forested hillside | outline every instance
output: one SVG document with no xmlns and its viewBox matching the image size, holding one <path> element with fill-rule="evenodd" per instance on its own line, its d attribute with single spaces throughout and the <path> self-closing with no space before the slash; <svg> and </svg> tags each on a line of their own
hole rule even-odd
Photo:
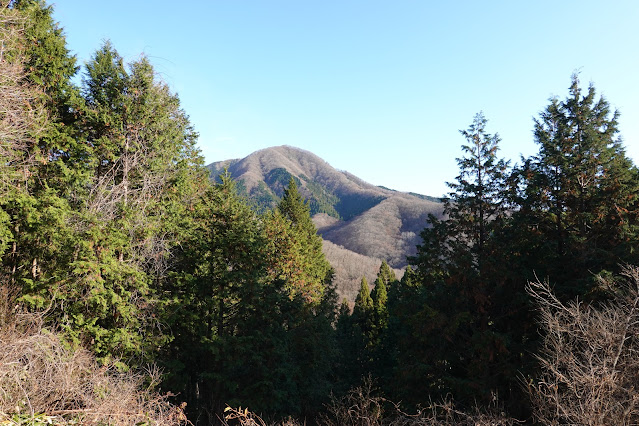
<svg viewBox="0 0 639 426">
<path fill-rule="evenodd" d="M 159 77 L 146 56 L 127 63 L 107 40 L 81 68 L 67 48 L 62 27 L 52 19 L 52 8 L 40 0 L 17 0 L 0 6 L 0 306 L 0 422 L 4 424 L 285 424 L 374 425 L 639 424 L 637 341 L 639 266 L 639 171 L 625 152 L 618 128 L 618 114 L 593 86 L 584 87 L 576 74 L 570 79 L 565 97 L 554 97 L 531 124 L 537 153 L 514 164 L 499 156 L 500 137 L 488 129 L 488 120 L 479 112 L 460 136 L 459 173 L 442 203 L 371 186 L 300 150 L 286 147 L 266 150 L 233 163 L 213 181 L 196 147 L 197 135 L 177 96 Z M 349 277 L 354 304 L 338 300 L 334 277 L 341 267 Z M 361 271 L 339 264 L 351 256 Z M 359 272 L 373 267 L 368 256 L 377 257 L 375 274 Z M 402 277 L 390 267 L 409 263 Z M 324 244 L 318 232 L 335 243 Z M 398 253 L 414 253 L 405 261 Z"/>
<path fill-rule="evenodd" d="M 442 213 L 441 200 L 423 195 L 404 193 L 372 185 L 346 172 L 336 170 L 322 159 L 307 151 L 287 146 L 281 146 L 261 150 L 239 160 L 228 160 L 207 165 L 213 180 L 226 169 L 238 183 L 238 190 L 256 205 L 258 210 L 266 210 L 276 206 L 291 176 L 295 180 L 300 192 L 308 203 L 313 220 L 325 243 L 325 252 L 335 271 L 334 281 L 338 294 L 353 303 L 362 275 L 372 280 L 384 260 L 398 272 L 407 265 L 407 258 L 416 254 L 416 247 L 420 240 L 419 234 L 425 225 L 430 214 L 440 217 Z M 353 271 L 358 271 L 356 278 Z"/>
</svg>

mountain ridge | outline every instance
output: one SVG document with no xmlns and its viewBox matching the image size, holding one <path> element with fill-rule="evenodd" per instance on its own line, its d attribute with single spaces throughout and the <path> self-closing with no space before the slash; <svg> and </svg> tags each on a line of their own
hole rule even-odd
<svg viewBox="0 0 639 426">
<path fill-rule="evenodd" d="M 211 163 L 207 167 L 214 179 L 226 169 L 237 182 L 240 193 L 250 199 L 258 209 L 265 210 L 276 206 L 291 177 L 297 182 L 299 191 L 308 202 L 314 222 L 325 243 L 324 250 L 328 260 L 335 269 L 338 293 L 352 301 L 358 289 L 361 276 L 366 276 L 369 281 L 374 279 L 382 260 L 386 260 L 399 274 L 407 264 L 406 257 L 415 254 L 421 230 L 426 227 L 429 213 L 441 218 L 443 205 L 436 198 L 418 194 L 402 192 L 371 184 L 346 171 L 337 170 L 319 156 L 299 148 L 288 146 L 279 146 L 259 150 L 241 159 L 232 159 Z M 344 258 L 349 258 L 359 265 L 344 266 Z M 361 255 L 372 260 L 365 262 Z"/>
</svg>

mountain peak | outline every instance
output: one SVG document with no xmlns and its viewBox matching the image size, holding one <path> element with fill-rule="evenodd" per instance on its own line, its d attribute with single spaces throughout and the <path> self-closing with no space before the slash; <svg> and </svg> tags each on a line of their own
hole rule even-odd
<svg viewBox="0 0 639 426">
<path fill-rule="evenodd" d="M 317 227 L 324 240 L 334 244 L 324 246 L 327 257 L 335 269 L 340 293 L 348 297 L 354 296 L 344 283 L 344 273 L 340 278 L 340 269 L 353 269 L 353 265 L 346 267 L 337 265 L 346 257 L 358 259 L 355 263 L 373 265 L 385 260 L 393 267 L 400 268 L 406 265 L 406 257 L 415 254 L 420 232 L 426 226 L 429 213 L 441 216 L 442 206 L 438 199 L 396 191 L 370 184 L 347 172 L 337 170 L 315 154 L 299 148 L 284 145 L 259 150 L 242 159 L 230 160 L 213 163 L 208 166 L 212 177 L 217 177 L 226 167 L 238 184 L 238 188 L 261 209 L 268 209 L 276 206 L 291 178 L 295 179 L 300 192 L 308 202 Z M 350 279 L 355 293 L 362 274 Z M 369 257 L 372 262 L 361 262 L 361 256 Z M 346 255 L 345 251 L 357 253 L 360 257 Z M 373 271 L 367 271 L 366 275 L 371 275 Z"/>
</svg>

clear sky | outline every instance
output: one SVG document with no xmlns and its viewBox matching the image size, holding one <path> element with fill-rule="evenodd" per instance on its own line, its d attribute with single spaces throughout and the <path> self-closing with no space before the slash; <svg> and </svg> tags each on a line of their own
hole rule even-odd
<svg viewBox="0 0 639 426">
<path fill-rule="evenodd" d="M 487 131 L 501 135 L 501 156 L 514 161 L 537 152 L 532 136 L 533 120 L 553 96 L 566 97 L 572 72 L 579 71 L 584 89 L 590 81 L 621 113 L 620 130 L 629 156 L 639 164 L 639 0 L 560 0 L 501 1 L 453 0 L 192 0 L 188 2 L 159 0 L 56 0 L 54 15 L 64 29 L 69 47 L 83 65 L 107 38 L 126 60 L 136 60 L 141 53 L 147 55 L 161 77 L 178 95 L 200 137 L 199 146 L 207 162 L 243 157 L 258 149 L 285 144 L 309 150 L 339 169 L 346 170 L 373 184 L 436 196 L 447 192 L 446 181 L 453 181 L 458 171 L 455 159 L 464 140 L 457 130 L 467 128 L 476 113 L 482 110 L 489 121 Z"/>
</svg>

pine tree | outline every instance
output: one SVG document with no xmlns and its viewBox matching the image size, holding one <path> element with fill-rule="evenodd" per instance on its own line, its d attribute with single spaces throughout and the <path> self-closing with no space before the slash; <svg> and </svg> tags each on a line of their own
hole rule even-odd
<svg viewBox="0 0 639 426">
<path fill-rule="evenodd" d="M 393 282 L 397 281 L 397 277 L 386 261 L 384 260 L 381 264 L 378 273 L 377 277 L 383 280 L 388 287 Z"/>
<path fill-rule="evenodd" d="M 467 144 L 462 146 L 462 150 L 467 156 L 456 159 L 461 171 L 454 182 L 448 184 L 452 191 L 445 203 L 445 213 L 448 217 L 448 223 L 452 228 L 450 232 L 455 233 L 455 239 L 468 246 L 471 251 L 473 264 L 480 275 L 485 257 L 485 247 L 491 231 L 491 225 L 498 224 L 500 219 L 504 216 L 507 208 L 506 201 L 505 180 L 508 163 L 497 157 L 499 139 L 498 135 L 491 135 L 486 132 L 487 119 L 480 112 L 475 117 L 469 128 L 459 132 L 467 139 Z M 456 250 L 461 248 L 458 243 Z"/>
<path fill-rule="evenodd" d="M 62 30 L 52 18 L 52 9 L 40 1 L 23 0 L 10 3 L 10 10 L 3 8 L 3 12 L 24 24 L 20 37 L 24 42 L 6 44 L 3 54 L 7 59 L 19 61 L 24 71 L 14 82 L 29 91 L 27 108 L 31 123 L 18 144 L 12 145 L 13 167 L 20 165 L 20 181 L 0 201 L 3 220 L 10 233 L 4 235 L 12 244 L 2 258 L 3 272 L 11 286 L 18 288 L 22 295 L 21 300 L 31 307 L 43 308 L 52 304 L 51 297 L 60 293 L 60 284 L 68 273 L 68 265 L 73 255 L 74 231 L 72 225 L 73 209 L 81 205 L 86 188 L 86 175 L 82 166 L 86 157 L 86 148 L 79 142 L 77 121 L 83 110 L 78 90 L 70 81 L 76 72 L 75 59 L 67 50 Z M 7 21 L 7 31 L 12 24 Z"/>
<path fill-rule="evenodd" d="M 84 112 L 83 101 L 78 88 L 72 81 L 79 69 L 76 63 L 76 59 L 67 48 L 63 30 L 58 23 L 53 20 L 53 8 L 41 0 L 18 0 L 11 2 L 11 7 L 25 18 L 24 34 L 25 82 L 31 85 L 40 92 L 39 100 L 43 103 L 49 119 L 39 135 L 37 142 L 30 147 L 30 154 L 37 162 L 37 168 L 33 168 L 32 173 L 38 176 L 30 186 L 33 190 L 43 192 L 38 198 L 45 197 L 53 189 L 75 208 L 83 202 L 86 170 L 82 165 L 87 159 L 89 152 L 82 138 L 79 123 Z"/>
<path fill-rule="evenodd" d="M 375 282 L 373 290 L 371 293 L 373 316 L 373 334 L 372 338 L 373 344 L 377 344 L 388 325 L 388 317 L 387 302 L 388 298 L 387 291 L 387 285 L 382 277 L 378 277 Z"/>
<path fill-rule="evenodd" d="M 334 362 L 338 355 L 334 340 L 335 303 L 332 282 L 333 272 L 322 251 L 322 240 L 312 222 L 308 205 L 299 193 L 295 179 L 291 176 L 287 187 L 276 211 L 271 213 L 266 223 L 266 228 L 269 238 L 268 251 L 271 264 L 271 279 L 282 280 L 292 302 L 293 313 L 289 324 L 289 333 L 291 340 L 291 355 L 294 361 L 296 372 L 295 379 L 300 400 L 301 413 L 307 416 L 320 410 L 331 390 L 330 380 L 334 377 Z"/>
<path fill-rule="evenodd" d="M 360 285 L 360 289 L 356 297 L 354 306 L 353 315 L 355 321 L 365 335 L 369 334 L 371 329 L 373 304 L 372 298 L 370 296 L 370 291 L 368 283 L 365 277 L 362 277 Z"/>
<path fill-rule="evenodd" d="M 282 279 L 289 290 L 292 298 L 300 295 L 308 301 L 314 303 L 319 303 L 323 296 L 327 278 L 332 276 L 332 270 L 322 251 L 322 241 L 311 219 L 308 206 L 299 193 L 294 179 L 291 177 L 289 184 L 276 210 L 269 215 L 266 224 L 266 230 L 269 236 L 269 245 L 272 255 L 271 276 L 275 279 Z"/>
<path fill-rule="evenodd" d="M 357 368 L 357 356 L 359 348 L 357 339 L 361 339 L 361 335 L 356 334 L 355 326 L 349 302 L 345 297 L 339 307 L 335 328 L 337 345 L 339 349 L 336 369 L 336 379 L 334 385 L 334 390 L 337 396 L 344 395 L 350 389 L 358 383 L 360 371 Z"/>
<path fill-rule="evenodd" d="M 490 398 L 491 388 L 497 384 L 495 370 L 506 352 L 504 348 L 504 339 L 495 328 L 493 296 L 500 291 L 501 282 L 494 279 L 493 258 L 499 255 L 495 251 L 498 247 L 493 237 L 501 228 L 506 217 L 508 193 L 506 182 L 507 163 L 497 157 L 499 136 L 486 133 L 486 118 L 480 112 L 467 130 L 461 131 L 467 142 L 462 148 L 465 156 L 457 159 L 460 169 L 456 182 L 448 184 L 452 190 L 444 204 L 445 219 L 441 220 L 431 217 L 431 226 L 422 232 L 423 244 L 419 246 L 417 256 L 413 259 L 421 285 L 419 300 L 426 304 L 416 312 L 409 313 L 404 323 L 413 327 L 420 327 L 420 337 L 415 340 L 415 348 L 407 348 L 420 365 L 416 370 L 421 372 L 420 392 L 451 393 L 457 399 L 468 402 L 473 398 Z M 414 339 L 417 334 L 413 331 L 409 333 Z"/>
<path fill-rule="evenodd" d="M 516 215 L 517 220 L 525 221 L 527 216 L 541 238 L 529 241 L 532 252 L 545 249 L 545 256 L 536 260 L 538 270 L 559 284 L 558 293 L 567 297 L 583 294 L 596 284 L 590 273 L 603 270 L 618 271 L 618 264 L 637 261 L 631 242 L 637 231 L 637 204 L 639 175 L 637 169 L 626 156 L 618 134 L 618 112 L 611 112 L 610 105 L 603 97 L 597 98 L 594 86 L 590 85 L 586 93 L 582 93 L 577 75 L 573 75 L 568 97 L 562 101 L 555 97 L 535 122 L 535 140 L 539 146 L 539 153 L 528 160 L 520 169 L 520 185 L 523 189 L 520 194 L 521 214 Z"/>
<path fill-rule="evenodd" d="M 394 285 L 397 280 L 395 275 L 386 262 L 382 261 L 377 277 L 375 281 L 373 290 L 371 293 L 373 320 L 373 326 L 371 334 L 371 341 L 368 346 L 375 347 L 378 351 L 382 339 L 387 330 L 389 318 L 388 305 L 388 289 Z"/>
<path fill-rule="evenodd" d="M 400 400 L 409 405 L 416 405 L 423 402 L 422 395 L 437 394 L 437 388 L 433 389 L 433 384 L 428 378 L 432 372 L 429 336 L 423 332 L 431 327 L 429 314 L 433 311 L 425 310 L 427 293 L 422 281 L 409 265 L 401 280 L 389 290 L 389 329 L 384 338 L 384 343 L 387 353 L 388 363 L 381 375 L 388 397 L 393 400 Z"/>
<path fill-rule="evenodd" d="M 103 362 L 117 357 L 132 365 L 144 362 L 167 337 L 159 333 L 158 318 L 154 311 L 158 308 L 159 284 L 168 267 L 170 251 L 180 238 L 181 224 L 188 220 L 188 209 L 201 186 L 196 183 L 203 175 L 200 168 L 201 160 L 194 146 L 196 137 L 175 95 L 161 82 L 156 81 L 152 66 L 144 58 L 131 64 L 127 72 L 120 57 L 110 44 L 106 43 L 88 64 L 82 93 L 87 102 L 81 125 L 91 148 L 91 156 L 82 163 L 88 170 L 87 192 L 82 207 L 73 214 L 74 229 L 73 258 L 69 259 L 61 290 L 53 294 L 54 299 L 64 300 L 64 309 L 57 312 L 57 320 L 74 341 L 87 343 Z"/>
<path fill-rule="evenodd" d="M 266 235 L 259 217 L 238 194 L 229 175 L 225 174 L 217 184 L 205 193 L 195 207 L 196 227 L 185 239 L 178 253 L 171 280 L 165 287 L 175 299 L 165 305 L 163 314 L 172 330 L 174 339 L 163 351 L 162 360 L 168 374 L 164 386 L 174 392 L 180 392 L 186 399 L 191 416 L 214 422 L 226 404 L 249 405 L 254 409 L 276 414 L 286 412 L 288 404 L 299 411 L 299 402 L 294 394 L 294 368 L 287 331 L 291 302 L 280 281 L 271 281 L 267 270 L 268 260 Z"/>
<path fill-rule="evenodd" d="M 21 23 L 24 19 L 18 11 L 4 8 L 0 10 L 3 23 L 3 30 L 0 34 L 0 41 L 3 47 L 3 56 L 0 61 L 0 108 L 3 112 L 3 118 L 0 122 L 0 157 L 4 159 L 0 165 L 0 243 L 0 258 L 13 246 L 13 254 L 17 253 L 14 231 L 16 226 L 20 226 L 16 219 L 11 217 L 11 199 L 15 204 L 20 199 L 29 199 L 28 184 L 29 176 L 35 165 L 31 149 L 46 125 L 46 115 L 44 106 L 40 100 L 38 91 L 28 84 L 26 80 L 25 62 L 24 41 L 24 34 L 21 30 Z"/>
</svg>

